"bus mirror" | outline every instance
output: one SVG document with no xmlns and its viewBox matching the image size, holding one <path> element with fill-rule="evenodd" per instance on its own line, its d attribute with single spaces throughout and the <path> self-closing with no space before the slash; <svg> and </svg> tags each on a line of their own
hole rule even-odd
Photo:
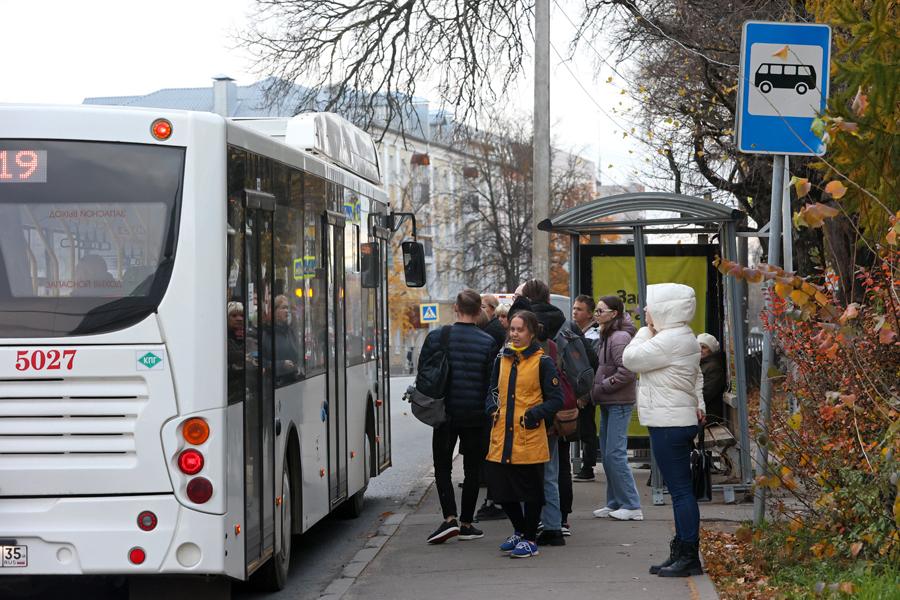
<svg viewBox="0 0 900 600">
<path fill-rule="evenodd" d="M 380 281 L 380 267 L 381 263 L 380 250 L 380 244 L 377 242 L 368 242 L 360 244 L 361 266 L 361 283 L 363 288 L 378 288 Z"/>
<path fill-rule="evenodd" d="M 421 243 L 414 241 L 406 241 L 401 244 L 403 256 L 404 271 L 406 284 L 409 287 L 422 287 L 426 284 L 424 247 Z"/>
</svg>

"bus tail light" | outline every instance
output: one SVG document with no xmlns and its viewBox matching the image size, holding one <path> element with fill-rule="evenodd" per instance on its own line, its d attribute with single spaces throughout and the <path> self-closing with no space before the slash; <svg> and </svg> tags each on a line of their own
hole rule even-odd
<svg viewBox="0 0 900 600">
<path fill-rule="evenodd" d="M 143 511 L 138 515 L 137 522 L 140 529 L 144 531 L 152 531 L 157 525 L 158 521 L 156 515 L 150 511 Z"/>
<path fill-rule="evenodd" d="M 186 474 L 193 475 L 201 471 L 204 465 L 204 459 L 202 454 L 197 450 L 190 448 L 181 452 L 178 458 L 178 464 L 181 471 Z"/>
<path fill-rule="evenodd" d="M 195 417 L 185 421 L 182 427 L 182 435 L 187 442 L 193 445 L 198 445 L 202 444 L 208 439 L 210 432 L 209 425 L 204 419 Z"/>
<path fill-rule="evenodd" d="M 138 547 L 133 547 L 128 554 L 129 561 L 133 564 L 138 565 L 142 564 L 146 558 L 146 553 L 142 548 Z"/>
<path fill-rule="evenodd" d="M 202 504 L 206 502 L 211 498 L 213 491 L 213 487 L 210 481 L 202 477 L 196 477 L 187 484 L 186 492 L 189 499 L 196 504 Z"/>
</svg>

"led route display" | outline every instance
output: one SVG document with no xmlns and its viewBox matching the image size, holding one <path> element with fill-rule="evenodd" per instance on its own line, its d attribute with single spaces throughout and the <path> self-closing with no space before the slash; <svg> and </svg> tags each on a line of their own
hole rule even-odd
<svg viewBox="0 0 900 600">
<path fill-rule="evenodd" d="M 0 183 L 47 183 L 47 151 L 26 149 L 22 150 L 10 150 L 0 149 Z"/>
</svg>

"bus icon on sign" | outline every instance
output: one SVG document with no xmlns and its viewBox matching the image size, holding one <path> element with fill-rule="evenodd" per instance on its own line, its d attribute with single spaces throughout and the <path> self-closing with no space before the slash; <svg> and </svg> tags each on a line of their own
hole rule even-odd
<svg viewBox="0 0 900 600">
<path fill-rule="evenodd" d="M 767 94 L 774 88 L 785 89 L 793 89 L 798 95 L 804 95 L 810 89 L 816 89 L 816 71 L 812 65 L 796 64 L 763 63 L 757 68 L 754 78 L 754 84 L 762 93 Z"/>
</svg>

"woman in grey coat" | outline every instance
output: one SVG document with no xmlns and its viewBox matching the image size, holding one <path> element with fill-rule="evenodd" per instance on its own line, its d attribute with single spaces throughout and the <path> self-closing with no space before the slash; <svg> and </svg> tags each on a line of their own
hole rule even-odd
<svg viewBox="0 0 900 600">
<path fill-rule="evenodd" d="M 600 339 L 595 344 L 599 361 L 591 394 L 591 401 L 601 409 L 600 442 L 603 465 L 607 480 L 607 496 L 605 506 L 594 511 L 594 516 L 599 518 L 608 517 L 621 520 L 644 520 L 633 475 L 627 461 L 627 443 L 628 429 L 636 396 L 636 375 L 624 367 L 622 357 L 625 348 L 630 342 L 635 331 L 633 325 L 626 320 L 622 301 L 617 296 L 606 296 L 598 300 L 594 319 L 599 323 Z"/>
</svg>

